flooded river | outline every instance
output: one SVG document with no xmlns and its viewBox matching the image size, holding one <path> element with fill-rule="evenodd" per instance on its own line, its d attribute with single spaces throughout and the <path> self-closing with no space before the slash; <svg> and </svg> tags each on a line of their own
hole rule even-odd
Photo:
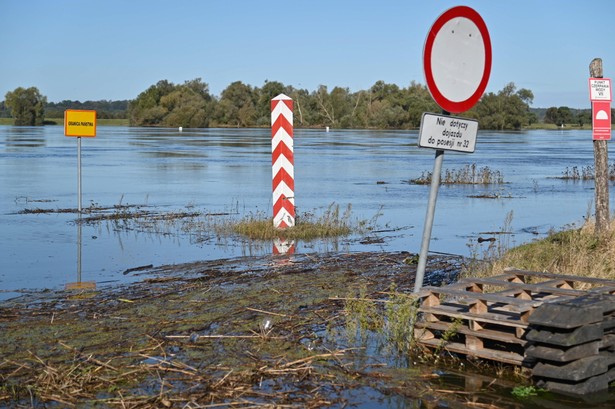
<svg viewBox="0 0 615 409">
<path fill-rule="evenodd" d="M 203 240 L 183 231 L 147 232 L 113 228 L 109 223 L 88 224 L 78 227 L 76 212 L 29 213 L 38 209 L 77 209 L 77 138 L 65 137 L 61 126 L 25 127 L 0 126 L 0 299 L 11 297 L 20 289 L 60 288 L 74 281 L 95 281 L 98 285 L 118 284 L 131 279 L 122 272 L 136 267 L 271 253 L 271 244 L 256 246 L 241 240 L 208 236 Z M 98 127 L 96 138 L 82 138 L 82 207 L 108 207 L 130 205 L 160 211 L 194 211 L 243 217 L 249 215 L 271 215 L 271 134 L 269 129 L 209 129 L 187 130 L 116 127 Z M 558 179 L 567 168 L 593 165 L 593 148 L 590 131 L 566 130 L 559 131 L 479 132 L 475 154 L 446 152 L 442 171 L 460 169 L 472 164 L 502 173 L 504 185 L 443 185 L 439 191 L 430 251 L 466 255 L 476 251 L 476 239 L 489 237 L 506 227 L 511 246 L 542 237 L 551 230 L 583 222 L 583 217 L 593 210 L 594 182 L 575 182 Z M 430 186 L 407 183 L 433 168 L 434 150 L 417 148 L 417 131 L 296 130 L 295 135 L 295 202 L 299 212 L 322 213 L 334 202 L 343 210 L 351 204 L 353 219 L 375 221 L 378 232 L 331 242 L 296 243 L 296 252 L 404 250 L 419 252 Z M 512 213 L 512 223 L 505 222 Z"/>
</svg>

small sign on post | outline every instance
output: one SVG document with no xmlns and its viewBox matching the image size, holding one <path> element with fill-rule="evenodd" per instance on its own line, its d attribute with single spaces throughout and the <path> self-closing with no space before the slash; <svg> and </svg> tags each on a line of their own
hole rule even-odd
<svg viewBox="0 0 615 409">
<path fill-rule="evenodd" d="M 612 101 L 611 84 L 611 80 L 608 78 L 589 78 L 590 98 L 591 101 Z"/>
<path fill-rule="evenodd" d="M 76 137 L 96 137 L 96 110 L 66 110 L 65 113 L 64 122 L 65 136 Z"/>
<path fill-rule="evenodd" d="M 474 153 L 478 128 L 478 121 L 471 119 L 428 113 L 424 113 L 422 117 L 418 145 L 420 147 L 447 150 L 470 153 Z"/>
<path fill-rule="evenodd" d="M 78 210 L 81 215 L 82 208 L 82 194 L 81 161 L 81 137 L 96 137 L 96 110 L 65 110 L 64 123 L 65 136 L 70 137 L 77 137 L 78 143 L 78 148 L 77 152 L 78 160 Z"/>
</svg>

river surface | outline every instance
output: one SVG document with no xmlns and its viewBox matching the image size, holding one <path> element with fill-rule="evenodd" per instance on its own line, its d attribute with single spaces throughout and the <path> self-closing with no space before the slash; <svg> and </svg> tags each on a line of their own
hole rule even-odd
<svg viewBox="0 0 615 409">
<path fill-rule="evenodd" d="M 271 243 L 257 245 L 235 238 L 207 236 L 196 241 L 195 235 L 181 231 L 147 232 L 117 228 L 109 223 L 79 225 L 77 212 L 23 213 L 27 210 L 78 209 L 77 138 L 65 137 L 62 126 L 24 127 L 0 126 L 0 300 L 27 289 L 59 289 L 72 281 L 92 281 L 100 285 L 122 284 L 132 279 L 124 271 L 137 267 L 272 253 Z M 96 138 L 81 138 L 83 208 L 129 205 L 160 211 L 192 211 L 239 216 L 271 215 L 271 133 L 269 129 L 209 129 L 185 130 L 119 127 L 98 127 Z M 502 173 L 504 185 L 442 185 L 439 190 L 430 251 L 468 256 L 485 250 L 476 241 L 478 237 L 505 239 L 492 233 L 505 230 L 507 245 L 516 245 L 542 237 L 550 231 L 581 224 L 586 215 L 593 212 L 594 182 L 576 182 L 559 179 L 567 168 L 593 166 L 592 131 L 569 130 L 509 132 L 479 131 L 475 153 L 445 152 L 442 170 L 456 171 L 473 164 Z M 420 251 L 430 186 L 407 183 L 433 168 L 435 151 L 417 147 L 418 131 L 310 130 L 296 129 L 294 137 L 295 165 L 295 203 L 299 213 L 322 214 L 334 203 L 343 211 L 351 204 L 353 220 L 375 221 L 378 231 L 327 242 L 296 243 L 296 253 L 331 251 Z"/>
</svg>

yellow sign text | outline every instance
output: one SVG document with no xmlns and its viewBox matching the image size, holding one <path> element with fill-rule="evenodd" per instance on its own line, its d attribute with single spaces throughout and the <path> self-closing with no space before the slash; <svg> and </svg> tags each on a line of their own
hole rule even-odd
<svg viewBox="0 0 615 409">
<path fill-rule="evenodd" d="M 65 136 L 82 137 L 96 137 L 96 110 L 65 110 L 64 123 Z"/>
</svg>

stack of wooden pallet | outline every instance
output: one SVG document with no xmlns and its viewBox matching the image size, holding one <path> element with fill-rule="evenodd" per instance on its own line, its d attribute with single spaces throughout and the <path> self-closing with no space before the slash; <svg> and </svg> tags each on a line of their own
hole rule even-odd
<svg viewBox="0 0 615 409">
<path fill-rule="evenodd" d="M 424 287 L 420 293 L 420 319 L 415 325 L 415 338 L 423 346 L 504 363 L 529 367 L 538 383 L 551 390 L 582 394 L 605 389 L 615 377 L 615 357 L 610 353 L 615 341 L 615 281 L 510 269 L 504 275 L 488 278 L 468 278 L 444 287 Z"/>
</svg>

